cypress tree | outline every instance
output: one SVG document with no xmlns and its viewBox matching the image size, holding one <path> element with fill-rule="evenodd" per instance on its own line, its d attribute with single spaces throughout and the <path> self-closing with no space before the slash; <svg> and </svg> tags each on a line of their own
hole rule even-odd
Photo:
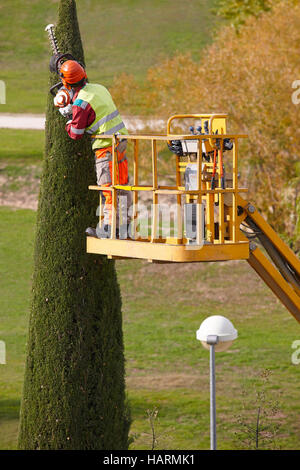
<svg viewBox="0 0 300 470">
<path fill-rule="evenodd" d="M 125 399 L 124 358 L 120 294 L 114 263 L 96 255 L 86 254 L 85 241 L 85 228 L 96 223 L 97 196 L 88 191 L 88 185 L 95 182 L 94 162 L 89 139 L 85 137 L 79 141 L 71 141 L 65 130 L 66 121 L 54 107 L 52 98 L 49 94 L 46 115 L 45 150 L 44 167 L 40 189 L 36 231 L 33 280 L 26 367 L 20 420 L 19 449 L 128 449 L 129 418 Z M 69 52 L 84 64 L 84 57 L 74 0 L 60 0 L 56 33 L 61 52 Z M 57 75 L 50 74 L 50 86 L 58 81 Z"/>
</svg>

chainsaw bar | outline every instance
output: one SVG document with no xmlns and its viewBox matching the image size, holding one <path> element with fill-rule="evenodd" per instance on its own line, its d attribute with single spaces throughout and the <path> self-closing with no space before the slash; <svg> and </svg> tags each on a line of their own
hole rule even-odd
<svg viewBox="0 0 300 470">
<path fill-rule="evenodd" d="M 45 31 L 47 31 L 50 43 L 54 54 L 56 55 L 60 54 L 59 48 L 57 42 L 54 31 L 54 25 L 52 24 L 48 24 L 45 29 Z"/>
</svg>

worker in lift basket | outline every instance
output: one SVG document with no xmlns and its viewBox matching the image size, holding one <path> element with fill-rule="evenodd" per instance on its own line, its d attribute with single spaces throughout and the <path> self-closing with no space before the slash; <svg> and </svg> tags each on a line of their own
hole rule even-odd
<svg viewBox="0 0 300 470">
<path fill-rule="evenodd" d="M 92 134 L 119 134 L 124 135 L 129 134 L 108 90 L 102 85 L 88 83 L 87 76 L 84 68 L 76 60 L 68 60 L 60 67 L 60 76 L 65 89 L 70 90 L 71 103 L 59 110 L 63 116 L 72 118 L 66 123 L 66 130 L 72 139 L 77 140 L 83 137 L 84 133 Z M 98 186 L 110 186 L 112 182 L 112 138 L 92 138 L 92 148 L 95 153 L 95 158 L 97 181 Z M 110 238 L 111 234 L 112 214 L 112 191 L 103 191 L 104 205 L 104 219 L 102 227 L 93 228 L 89 227 L 86 231 L 87 235 L 103 238 Z M 128 185 L 128 162 L 126 156 L 127 139 L 122 139 L 116 148 L 118 163 L 118 185 Z M 127 209 L 126 217 L 127 219 L 120 229 L 123 238 L 127 238 L 127 233 L 129 225 L 128 212 L 130 206 L 131 192 L 119 190 L 120 199 Z M 58 100 L 59 92 L 54 99 L 54 105 L 59 106 Z M 118 220 L 119 212 L 117 212 L 117 228 L 119 225 Z"/>
</svg>

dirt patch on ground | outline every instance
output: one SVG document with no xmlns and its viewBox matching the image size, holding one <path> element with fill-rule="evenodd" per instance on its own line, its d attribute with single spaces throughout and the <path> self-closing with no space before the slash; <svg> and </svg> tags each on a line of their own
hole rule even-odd
<svg viewBox="0 0 300 470">
<path fill-rule="evenodd" d="M 38 194 L 28 194 L 28 191 L 24 190 L 22 190 L 15 192 L 4 192 L 0 191 L 0 205 L 5 206 L 24 209 L 28 209 L 37 210 L 38 202 L 37 198 Z"/>
<path fill-rule="evenodd" d="M 161 372 L 157 370 L 142 371 L 134 368 L 128 370 L 126 380 L 127 387 L 131 389 L 161 390 L 182 389 L 186 389 L 200 391 L 204 390 L 209 391 L 209 362 L 204 367 L 202 365 L 195 369 L 187 366 L 183 366 L 183 372 L 172 371 L 168 372 Z M 221 370 L 221 365 L 217 372 L 218 387 L 222 389 L 225 385 L 227 390 L 231 388 L 234 392 L 242 387 L 239 380 L 257 376 L 257 373 L 251 367 L 247 366 L 232 367 L 225 372 Z M 228 355 L 238 353 L 238 350 L 231 350 L 227 352 Z"/>
<path fill-rule="evenodd" d="M 15 165 L 6 164 L 2 164 L 0 168 L 0 205 L 17 208 L 37 210 L 38 202 L 38 196 L 41 170 L 41 166 L 33 165 L 28 166 L 13 164 Z"/>
<path fill-rule="evenodd" d="M 127 387 L 131 389 L 162 390 L 178 389 L 203 390 L 203 387 L 209 387 L 207 376 L 206 377 L 194 373 L 196 372 L 184 373 L 161 373 L 155 372 L 145 375 L 144 374 L 140 375 L 132 370 L 130 374 L 126 379 Z"/>
<path fill-rule="evenodd" d="M 139 270 L 139 276 L 147 278 L 147 282 L 149 286 L 153 283 L 153 288 L 159 291 L 160 287 L 155 280 L 164 278 L 163 289 L 168 289 L 169 295 L 173 297 L 174 301 L 187 303 L 198 302 L 199 296 L 201 296 L 202 301 L 208 300 L 212 300 L 216 302 L 227 302 L 236 299 L 237 303 L 241 302 L 241 298 L 251 292 L 257 292 L 266 288 L 255 273 L 251 271 L 244 261 L 239 261 L 234 260 L 218 263 L 214 262 L 206 263 L 180 263 L 172 265 L 172 275 L 170 275 L 170 264 L 157 264 L 143 263 Z M 271 293 L 267 297 L 270 302 L 273 298 Z M 243 274 L 243 283 L 240 282 L 241 271 Z M 132 280 L 138 285 L 139 279 L 137 278 Z"/>
</svg>

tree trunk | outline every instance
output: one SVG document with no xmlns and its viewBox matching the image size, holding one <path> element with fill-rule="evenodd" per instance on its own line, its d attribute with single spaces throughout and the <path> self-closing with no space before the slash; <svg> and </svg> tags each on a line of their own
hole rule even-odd
<svg viewBox="0 0 300 470">
<path fill-rule="evenodd" d="M 33 282 L 26 368 L 20 422 L 19 449 L 126 449 L 128 445 L 129 418 L 125 399 L 124 358 L 120 293 L 113 261 L 96 255 L 86 254 L 85 228 L 96 223 L 97 196 L 88 191 L 88 184 L 95 184 L 94 162 L 89 139 L 85 137 L 79 141 L 71 141 L 65 130 L 65 120 L 53 106 L 53 98 L 49 95 L 46 117 L 46 139 L 44 169 L 40 188 L 35 245 Z M 74 0 L 61 0 L 56 34 L 61 52 L 71 52 L 77 60 L 84 62 L 83 52 Z M 50 80 L 51 85 L 58 81 L 58 77 L 51 73 Z"/>
</svg>

